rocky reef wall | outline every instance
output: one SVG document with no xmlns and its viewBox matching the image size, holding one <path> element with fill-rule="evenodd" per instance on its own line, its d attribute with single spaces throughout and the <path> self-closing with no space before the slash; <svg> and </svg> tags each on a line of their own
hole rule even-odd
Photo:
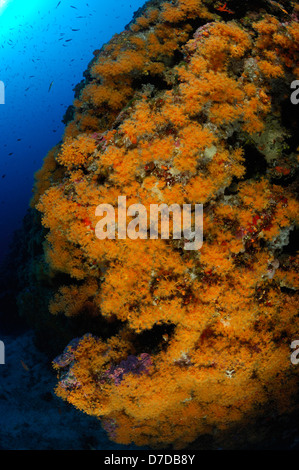
<svg viewBox="0 0 299 470">
<path fill-rule="evenodd" d="M 290 1 L 230 1 L 226 3 L 196 0 L 148 1 L 124 31 L 114 37 L 102 49 L 96 50 L 65 119 L 66 126 L 63 141 L 49 152 L 37 174 L 32 203 L 32 230 L 42 250 L 29 252 L 19 273 L 24 287 L 18 298 L 21 315 L 26 315 L 53 350 L 61 349 L 53 364 L 58 373 L 57 394 L 80 410 L 100 418 L 111 439 L 123 444 L 184 448 L 207 437 L 223 446 L 234 447 L 236 434 L 241 443 L 259 438 L 260 422 L 266 418 L 277 419 L 297 410 L 298 368 L 290 360 L 290 343 L 298 337 L 298 257 L 295 246 L 298 220 L 297 180 L 298 164 L 298 112 L 291 100 L 291 85 L 299 76 L 298 57 L 299 39 L 298 6 Z M 185 251 L 184 239 L 153 239 L 111 237 L 101 240 L 96 235 L 98 204 L 109 204 L 116 208 L 119 196 L 126 196 L 127 205 L 141 204 L 149 211 L 152 204 L 203 204 L 203 245 L 199 250 Z"/>
</svg>

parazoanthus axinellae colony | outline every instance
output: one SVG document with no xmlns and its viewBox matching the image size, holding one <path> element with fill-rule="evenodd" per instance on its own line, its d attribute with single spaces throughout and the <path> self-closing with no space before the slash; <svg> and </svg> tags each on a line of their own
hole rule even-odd
<svg viewBox="0 0 299 470">
<path fill-rule="evenodd" d="M 74 103 L 75 113 L 66 128 L 63 143 L 50 152 L 38 176 L 32 205 L 41 213 L 43 226 L 47 229 L 44 251 L 52 279 L 63 273 L 67 282 L 59 286 L 48 307 L 54 315 L 76 316 L 88 305 L 94 316 L 101 316 L 112 324 L 120 322 L 119 332 L 106 339 L 90 333 L 75 341 L 54 364 L 60 376 L 56 393 L 80 410 L 100 418 L 111 439 L 123 444 L 184 447 L 205 433 L 217 436 L 239 423 L 245 423 L 267 406 L 277 415 L 291 411 L 296 405 L 293 398 L 298 386 L 298 370 L 290 361 L 290 343 L 298 334 L 298 255 L 285 249 L 299 220 L 294 181 L 298 155 L 282 119 L 282 105 L 290 98 L 283 95 L 298 75 L 299 27 L 296 8 L 283 11 L 267 2 L 268 8 L 260 11 L 255 2 L 247 15 L 238 15 L 237 2 L 232 1 L 226 6 L 199 0 L 177 0 L 173 2 L 150 2 L 129 29 L 114 37 L 96 56 L 90 70 L 91 77 Z M 117 205 L 117 198 L 126 195 L 128 204 L 204 204 L 204 243 L 200 250 L 186 251 L 183 247 L 184 240 L 99 239 L 95 236 L 96 208 L 99 204 Z M 143 342 L 144 334 L 153 341 Z"/>
</svg>

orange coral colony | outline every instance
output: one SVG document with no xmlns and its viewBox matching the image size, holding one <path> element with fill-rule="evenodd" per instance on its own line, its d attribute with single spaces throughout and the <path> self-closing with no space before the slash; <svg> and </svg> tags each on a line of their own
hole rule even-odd
<svg viewBox="0 0 299 470">
<path fill-rule="evenodd" d="M 245 6 L 231 0 L 226 7 L 203 0 L 174 0 L 148 3 L 128 29 L 111 40 L 94 59 L 90 71 L 91 77 L 74 102 L 75 112 L 65 131 L 63 142 L 50 152 L 36 178 L 35 193 L 31 204 L 40 212 L 45 234 L 44 255 L 52 281 L 58 287 L 49 304 L 51 314 L 75 317 L 87 306 L 110 325 L 118 326 L 108 338 L 101 338 L 90 329 L 53 364 L 63 374 L 56 388 L 56 394 L 84 412 L 100 418 L 111 439 L 118 443 L 183 448 L 203 435 L 211 434 L 218 442 L 233 429 L 250 429 L 250 423 L 266 411 L 276 416 L 295 410 L 299 368 L 290 362 L 290 344 L 298 335 L 298 255 L 287 248 L 298 221 L 298 203 L 296 199 L 294 177 L 298 154 L 289 135 L 293 124 L 285 125 L 281 116 L 290 82 L 298 78 L 299 27 L 296 15 L 290 8 L 286 14 L 270 2 L 267 13 L 253 2 L 253 10 L 246 15 Z M 127 196 L 127 205 L 141 203 L 148 209 L 151 204 L 204 204 L 204 241 L 201 250 L 185 251 L 182 240 L 99 239 L 95 236 L 96 208 L 100 203 L 116 206 L 120 195 Z"/>
</svg>

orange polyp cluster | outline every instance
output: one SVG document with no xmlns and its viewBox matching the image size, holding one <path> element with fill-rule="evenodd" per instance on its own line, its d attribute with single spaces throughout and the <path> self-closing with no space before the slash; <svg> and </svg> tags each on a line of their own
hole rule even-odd
<svg viewBox="0 0 299 470">
<path fill-rule="evenodd" d="M 207 10 L 206 3 L 198 0 L 163 2 L 161 9 L 149 9 L 125 32 L 118 36 L 100 53 L 91 70 L 92 78 L 76 101 L 75 120 L 68 124 L 63 143 L 46 160 L 34 200 L 46 230 L 45 257 L 54 275 L 61 272 L 69 277 L 68 285 L 60 285 L 50 304 L 50 313 L 74 316 L 87 309 L 109 321 L 120 320 L 120 332 L 107 340 L 84 337 L 74 355 L 73 372 L 80 386 L 67 390 L 58 383 L 57 394 L 82 411 L 116 424 L 110 437 L 119 443 L 128 444 L 183 447 L 201 435 L 220 431 L 248 418 L 271 401 L 275 413 L 291 409 L 298 374 L 289 361 L 289 344 L 297 332 L 297 313 L 295 289 L 298 284 L 298 258 L 282 257 L 278 267 L 273 245 L 298 222 L 298 204 L 291 189 L 271 183 L 267 174 L 246 179 L 246 151 L 242 144 L 261 133 L 272 110 L 271 81 L 295 70 L 294 60 L 298 49 L 298 25 L 294 22 L 284 26 L 272 16 L 253 24 L 256 37 L 235 21 L 223 22 Z M 96 239 L 95 230 L 98 219 L 94 214 L 99 203 L 117 206 L 118 196 L 127 196 L 127 204 L 142 203 L 148 211 L 151 204 L 204 204 L 204 242 L 201 251 L 185 251 L 182 240 Z M 143 352 L 142 335 L 151 332 L 155 344 L 150 352 L 153 364 L 149 373 L 141 376 L 128 374 L 120 384 L 107 383 L 99 385 L 96 378 L 131 354 Z M 195 32 L 192 23 L 198 17 L 210 22 Z M 164 83 L 158 90 L 144 79 L 152 76 Z M 139 90 L 134 89 L 134 79 L 147 82 Z M 175 67 L 172 61 L 177 51 L 182 59 Z M 159 327 L 166 329 L 160 339 L 156 333 Z"/>
<path fill-rule="evenodd" d="M 162 3 L 162 19 L 167 22 L 172 23 L 176 23 L 182 20 L 188 19 L 192 19 L 198 17 L 211 18 L 212 14 L 208 12 L 205 6 L 203 1 L 199 0 L 177 0 L 173 3 L 167 2 Z"/>
<path fill-rule="evenodd" d="M 291 70 L 296 76 L 298 73 L 297 57 L 299 46 L 299 27 L 298 22 L 294 21 L 289 24 L 283 24 L 273 17 L 268 14 L 264 19 L 252 25 L 259 34 L 259 37 L 256 44 L 260 57 L 264 56 L 266 60 L 262 60 L 262 57 L 258 62 L 259 68 L 266 77 L 271 78 L 281 77 L 285 74 L 283 66 L 284 66 Z"/>
<path fill-rule="evenodd" d="M 82 166 L 87 164 L 89 158 L 96 149 L 96 144 L 95 140 L 87 135 L 83 134 L 74 139 L 66 139 L 61 148 L 61 153 L 57 156 L 57 161 L 68 169 L 73 169 L 73 168 Z"/>
<path fill-rule="evenodd" d="M 59 146 L 55 146 L 54 148 L 50 150 L 44 160 L 42 168 L 36 172 L 35 177 L 35 185 L 33 190 L 34 194 L 30 203 L 30 205 L 33 209 L 36 205 L 41 195 L 55 182 L 60 180 L 64 172 L 63 168 L 59 167 L 55 158 L 59 150 Z"/>
</svg>

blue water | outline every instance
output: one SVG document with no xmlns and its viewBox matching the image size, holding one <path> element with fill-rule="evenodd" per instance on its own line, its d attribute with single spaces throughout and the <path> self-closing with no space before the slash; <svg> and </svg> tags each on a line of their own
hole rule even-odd
<svg viewBox="0 0 299 470">
<path fill-rule="evenodd" d="M 4 82 L 5 94 L 5 103 L 0 105 L 0 264 L 6 254 L 14 232 L 20 225 L 30 201 L 35 172 L 42 166 L 43 159 L 49 150 L 60 141 L 64 130 L 64 125 L 61 121 L 67 108 L 73 101 L 74 96 L 73 87 L 83 79 L 83 73 L 93 56 L 93 51 L 102 47 L 114 34 L 122 31 L 131 20 L 135 11 L 144 4 L 145 0 L 86 0 L 31 0 L 27 2 L 23 0 L 0 0 L 0 81 Z"/>
</svg>

